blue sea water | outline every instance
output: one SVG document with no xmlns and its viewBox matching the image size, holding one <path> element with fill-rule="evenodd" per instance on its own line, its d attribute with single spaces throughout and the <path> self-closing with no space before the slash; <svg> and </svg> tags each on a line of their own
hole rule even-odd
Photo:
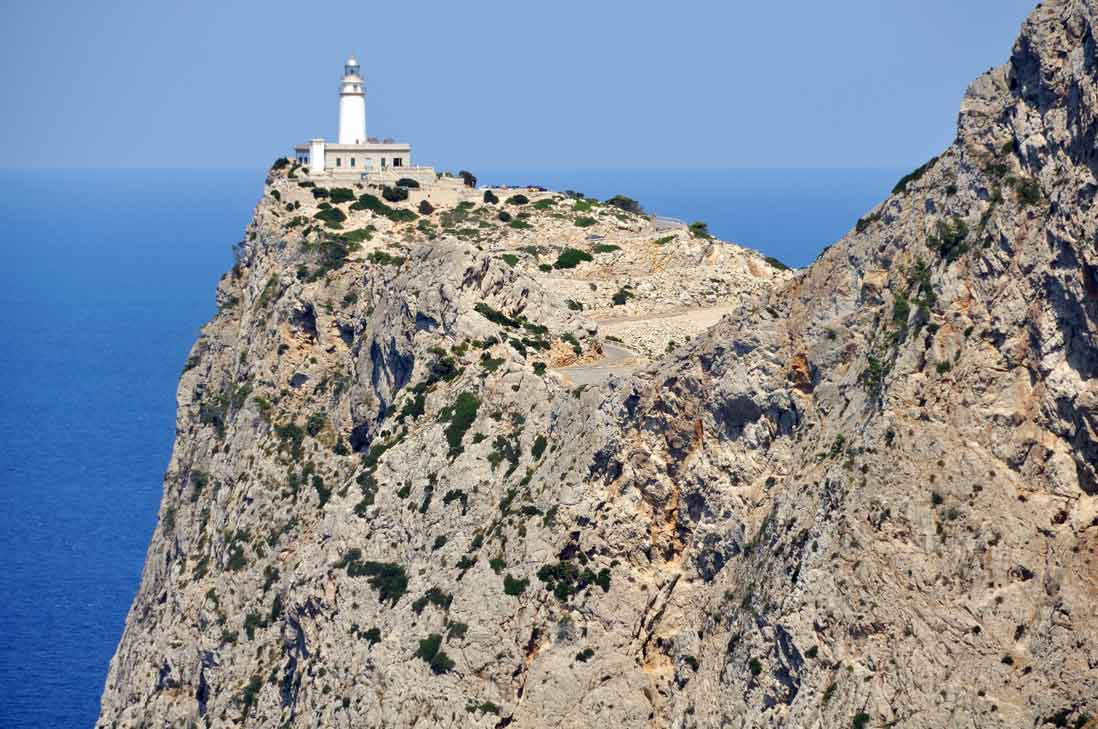
<svg viewBox="0 0 1098 729">
<path fill-rule="evenodd" d="M 261 189 L 263 171 L 0 171 L 0 600 L 0 729 L 56 729 L 93 727 L 107 667 L 138 584 L 147 544 L 155 523 L 163 475 L 173 439 L 176 379 L 201 325 L 213 315 L 215 282 L 231 263 L 231 245 L 241 238 Z M 757 249 L 794 265 L 805 265 L 887 194 L 901 170 L 816 170 L 812 171 L 478 170 L 481 183 L 534 184 L 581 191 L 596 197 L 627 194 L 658 214 L 707 222 L 716 235 Z"/>
</svg>

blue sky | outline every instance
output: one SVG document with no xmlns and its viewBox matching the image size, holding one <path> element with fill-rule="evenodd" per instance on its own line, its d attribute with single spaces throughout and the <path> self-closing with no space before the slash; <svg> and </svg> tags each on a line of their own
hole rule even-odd
<svg viewBox="0 0 1098 729">
<path fill-rule="evenodd" d="M 961 94 L 973 77 L 1007 59 L 1021 22 L 1035 3 L 1030 0 L 843 0 L 826 3 L 786 0 L 622 0 L 533 2 L 510 0 L 345 2 L 113 0 L 103 3 L 39 0 L 2 4 L 0 19 L 7 31 L 0 52 L 4 167 L 260 167 L 311 136 L 336 134 L 338 77 L 346 54 L 357 52 L 366 73 L 369 133 L 413 142 L 416 161 L 442 167 L 740 167 L 759 168 L 908 167 L 922 162 L 952 141 Z"/>
</svg>

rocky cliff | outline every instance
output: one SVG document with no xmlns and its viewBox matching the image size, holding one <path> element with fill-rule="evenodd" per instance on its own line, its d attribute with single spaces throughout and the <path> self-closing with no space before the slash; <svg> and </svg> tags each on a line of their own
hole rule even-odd
<svg viewBox="0 0 1098 729">
<path fill-rule="evenodd" d="M 953 145 L 899 183 L 893 194 L 806 270 L 789 274 L 752 252 L 682 229 L 663 230 L 625 201 L 600 202 L 538 190 L 479 191 L 444 181 L 388 203 L 375 190 L 326 186 L 292 165 L 275 165 L 233 268 L 218 287 L 219 312 L 196 343 L 180 380 L 176 442 L 144 574 L 104 691 L 99 727 L 779 727 L 1097 726 L 1098 708 L 1098 215 L 1098 64 L 1094 36 L 1098 2 L 1054 0 L 1033 12 L 1007 64 L 978 78 L 965 96 Z"/>
</svg>

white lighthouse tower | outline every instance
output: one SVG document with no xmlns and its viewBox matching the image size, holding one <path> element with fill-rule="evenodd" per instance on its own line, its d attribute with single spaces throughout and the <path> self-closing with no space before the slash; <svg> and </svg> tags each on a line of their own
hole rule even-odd
<svg viewBox="0 0 1098 729">
<path fill-rule="evenodd" d="M 366 129 L 365 94 L 359 65 L 353 54 L 346 62 L 340 90 L 340 112 L 338 138 L 338 144 L 357 145 L 367 143 Z"/>
<path fill-rule="evenodd" d="M 386 138 L 380 140 L 367 138 L 364 82 L 358 61 L 353 55 L 345 63 L 340 87 L 338 139 L 334 143 L 318 137 L 294 147 L 296 163 L 307 169 L 310 176 L 322 176 L 348 182 L 366 181 L 372 184 L 390 185 L 404 179 L 414 179 L 424 185 L 436 182 L 435 170 L 427 166 L 411 166 L 411 145 Z"/>
</svg>

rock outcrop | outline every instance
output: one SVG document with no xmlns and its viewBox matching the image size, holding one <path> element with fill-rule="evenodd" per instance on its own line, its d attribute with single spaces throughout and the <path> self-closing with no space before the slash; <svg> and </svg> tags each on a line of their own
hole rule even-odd
<svg viewBox="0 0 1098 729">
<path fill-rule="evenodd" d="M 1053 0 L 1028 19 L 1009 63 L 978 78 L 965 96 L 954 144 L 911 176 L 808 269 L 789 274 L 750 251 L 678 230 L 661 230 L 633 209 L 535 190 L 464 193 L 416 218 L 421 189 L 403 203 L 383 203 L 373 190 L 324 189 L 293 165 L 275 165 L 234 267 L 218 287 L 220 311 L 198 339 L 179 383 L 177 437 L 145 571 L 105 688 L 99 727 L 690 727 L 1094 727 L 1098 709 L 1098 218 L 1098 69 L 1095 1 Z M 638 355 L 630 374 L 577 388 L 565 366 L 599 361 L 611 335 Z M 724 315 L 708 328 L 699 310 Z"/>
</svg>

